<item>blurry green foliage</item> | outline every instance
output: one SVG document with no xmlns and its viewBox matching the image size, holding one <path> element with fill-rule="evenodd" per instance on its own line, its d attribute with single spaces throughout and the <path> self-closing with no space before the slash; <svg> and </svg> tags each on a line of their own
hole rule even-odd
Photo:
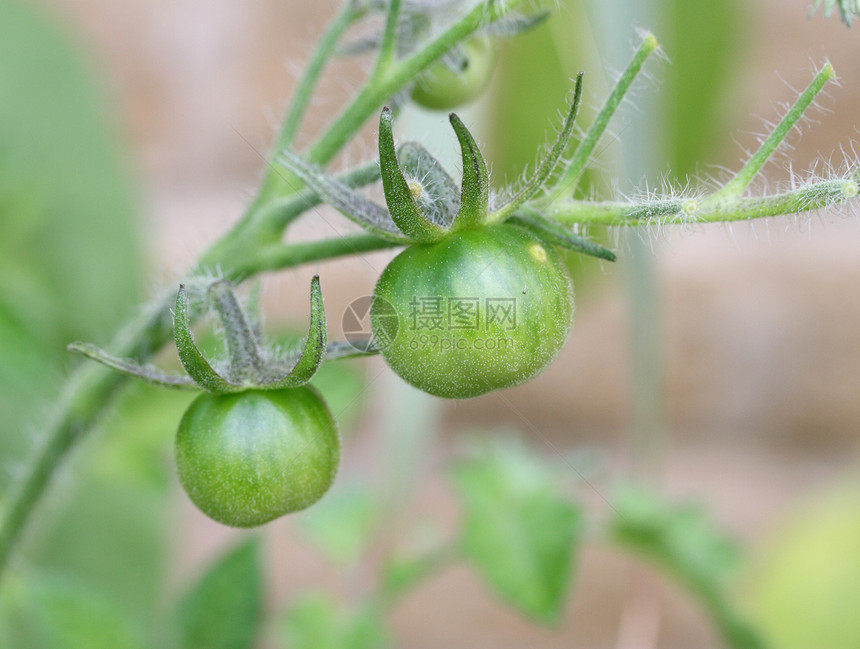
<svg viewBox="0 0 860 649">
<path fill-rule="evenodd" d="M 583 528 L 582 511 L 562 496 L 559 482 L 543 462 L 531 456 L 525 447 L 496 443 L 479 456 L 458 464 L 453 473 L 454 484 L 465 508 L 462 548 L 470 562 L 497 596 L 523 613 L 542 623 L 554 623 L 560 619 L 571 579 L 574 560 Z"/>
<path fill-rule="evenodd" d="M 699 598 L 723 635 L 728 645 L 734 649 L 762 649 L 766 646 L 756 632 L 734 607 L 731 587 L 739 564 L 739 552 L 735 544 L 711 523 L 702 509 L 695 505 L 670 503 L 651 491 L 631 487 L 621 490 L 613 500 L 612 518 L 609 523 L 610 538 L 618 545 L 643 557 L 674 578 Z"/>
<path fill-rule="evenodd" d="M 107 120 L 102 94 L 81 59 L 80 52 L 51 21 L 42 16 L 32 4 L 13 0 L 0 0 L 0 409 L 4 414 L 4 431 L 0 438 L 0 455 L 5 460 L 20 457 L 26 447 L 27 427 L 42 423 L 33 419 L 44 399 L 55 397 L 68 357 L 64 346 L 73 339 L 103 340 L 123 319 L 139 297 L 140 259 L 134 209 L 128 176 Z M 6 471 L 0 473 L 0 489 L 8 483 Z"/>
<path fill-rule="evenodd" d="M 758 551 L 758 561 L 750 572 L 751 592 L 757 622 L 772 640 L 773 646 L 782 649 L 854 649 L 860 646 L 860 525 L 860 491 L 856 483 L 833 485 L 797 507 L 773 527 L 766 542 Z"/>
<path fill-rule="evenodd" d="M 123 611 L 117 601 L 72 580 L 47 574 L 30 574 L 29 580 L 10 582 L 1 600 L 5 622 L 0 628 L 0 646 L 18 649 L 42 648 L 61 649 L 144 649 L 141 630 Z"/>
<path fill-rule="evenodd" d="M 253 536 L 217 559 L 181 599 L 176 609 L 177 637 L 176 649 L 254 649 L 262 614 L 262 573 L 259 540 Z"/>
<path fill-rule="evenodd" d="M 331 561 L 339 565 L 348 566 L 352 565 L 361 558 L 375 532 L 380 512 L 380 502 L 376 495 L 367 488 L 356 485 L 346 485 L 340 482 L 317 504 L 301 515 L 301 531 L 312 543 L 314 547 Z"/>
<path fill-rule="evenodd" d="M 345 609 L 327 595 L 319 593 L 305 593 L 288 610 L 281 629 L 282 646 L 286 649 L 383 649 L 392 646 L 378 609 L 365 607 L 352 611 Z"/>
</svg>

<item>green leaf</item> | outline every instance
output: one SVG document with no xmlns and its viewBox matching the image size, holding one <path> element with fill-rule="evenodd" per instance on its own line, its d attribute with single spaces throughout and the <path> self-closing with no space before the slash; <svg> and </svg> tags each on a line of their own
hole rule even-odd
<svg viewBox="0 0 860 649">
<path fill-rule="evenodd" d="M 544 623 L 557 622 L 561 616 L 572 573 L 573 558 L 582 530 L 582 517 L 580 509 L 560 495 L 560 489 L 548 468 L 521 450 L 498 446 L 492 449 L 490 453 L 459 465 L 454 472 L 454 482 L 465 507 L 465 519 L 462 543 L 464 552 L 487 584 L 498 597 L 534 619 Z"/>
<path fill-rule="evenodd" d="M 535 196 L 544 186 L 549 179 L 562 157 L 572 136 L 582 97 L 582 85 L 583 75 L 581 71 L 577 76 L 575 85 L 574 94 L 568 113 L 561 130 L 552 146 L 533 175 L 528 181 L 509 202 L 489 215 L 489 222 L 500 222 L 505 220 L 527 201 Z"/>
<path fill-rule="evenodd" d="M 212 282 L 207 292 L 212 301 L 221 321 L 223 334 L 230 360 L 231 377 L 235 380 L 244 380 L 251 376 L 259 374 L 263 363 L 259 347 L 259 340 L 252 324 L 239 303 L 231 284 L 225 280 Z"/>
<path fill-rule="evenodd" d="M 379 151 L 381 175 L 385 199 L 391 218 L 402 233 L 412 241 L 423 243 L 430 243 L 441 240 L 445 235 L 446 229 L 430 221 L 420 209 L 415 198 L 416 190 L 421 190 L 420 184 L 412 187 L 402 173 L 397 159 L 392 129 L 392 112 L 388 107 L 384 107 L 380 115 L 379 128 Z"/>
<path fill-rule="evenodd" d="M 186 290 L 184 285 L 180 285 L 175 304 L 173 321 L 175 342 L 180 360 L 185 370 L 199 386 L 208 391 L 218 394 L 239 391 L 243 387 L 232 384 L 214 370 L 198 348 L 192 336 L 188 311 L 188 299 Z"/>
<path fill-rule="evenodd" d="M 379 514 L 377 503 L 369 489 L 356 486 L 346 488 L 342 487 L 329 494 L 319 503 L 302 515 L 301 522 L 301 530 L 313 543 L 315 548 L 333 562 L 346 566 L 351 565 L 358 561 L 370 542 Z"/>
<path fill-rule="evenodd" d="M 302 180 L 307 186 L 345 216 L 371 234 L 393 241 L 408 241 L 399 230 L 385 209 L 361 195 L 344 182 L 328 174 L 322 169 L 309 163 L 297 154 L 289 150 L 284 150 L 278 159 L 278 163 Z"/>
<path fill-rule="evenodd" d="M 511 218 L 511 222 L 523 225 L 536 232 L 550 243 L 567 249 L 573 250 L 612 262 L 616 261 L 616 255 L 610 250 L 575 233 L 554 221 L 547 219 L 537 212 L 530 209 L 524 208 Z"/>
<path fill-rule="evenodd" d="M 139 298 L 141 259 L 131 178 L 110 120 L 104 95 L 77 43 L 67 35 L 68 24 L 50 15 L 49 7 L 20 0 L 5 0 L 0 3 L 0 360 L 0 405 L 6 432 L 0 439 L 0 455 L 6 464 L 24 457 L 32 450 L 24 429 L 36 421 L 33 414 L 45 412 L 62 385 L 63 367 L 70 361 L 64 345 L 75 339 L 104 339 L 122 321 Z M 8 471 L 0 470 L 0 492 L 6 491 L 10 478 Z"/>
<path fill-rule="evenodd" d="M 197 388 L 194 382 L 188 375 L 176 375 L 163 372 L 150 365 L 141 365 L 132 360 L 115 357 L 94 344 L 82 342 L 74 342 L 67 345 L 68 350 L 82 355 L 115 370 L 145 381 L 151 384 L 169 388 Z"/>
<path fill-rule="evenodd" d="M 283 646 L 289 649 L 384 649 L 392 645 L 380 613 L 376 608 L 367 606 L 355 611 L 346 611 L 341 608 L 326 595 L 312 593 L 305 596 L 291 606 L 283 623 L 282 632 Z"/>
<path fill-rule="evenodd" d="M 327 343 L 326 322 L 319 276 L 315 275 L 312 279 L 311 284 L 310 309 L 311 313 L 309 328 L 302 353 L 297 362 L 284 377 L 270 384 L 266 384 L 259 386 L 268 389 L 278 389 L 302 386 L 310 381 L 318 370 L 327 351 Z"/>
<path fill-rule="evenodd" d="M 16 649 L 143 649 L 144 645 L 140 633 L 114 601 L 73 580 L 56 575 L 29 573 L 24 580 L 9 583 L 7 592 L 0 609 L 0 627 L 6 637 L 0 636 L 0 640 L 14 640 L 4 645 Z"/>
<path fill-rule="evenodd" d="M 463 173 L 460 206 L 453 226 L 458 229 L 477 226 L 483 223 L 487 216 L 489 201 L 489 175 L 485 159 L 471 134 L 465 125 L 456 114 L 450 113 L 450 121 L 458 139 L 461 148 Z"/>
<path fill-rule="evenodd" d="M 259 542 L 255 537 L 236 547 L 220 558 L 184 596 L 178 605 L 176 613 L 178 636 L 178 649 L 250 649 L 254 648 L 262 613 L 262 592 Z"/>
<path fill-rule="evenodd" d="M 611 539 L 617 544 L 642 556 L 659 566 L 695 594 L 705 606 L 729 645 L 735 649 L 760 649 L 766 646 L 756 631 L 735 608 L 729 597 L 731 579 L 739 563 L 739 552 L 735 544 L 708 521 L 703 511 L 698 506 L 670 504 L 649 491 L 629 488 L 620 492 L 613 502 L 613 515 L 609 526 Z"/>
</svg>

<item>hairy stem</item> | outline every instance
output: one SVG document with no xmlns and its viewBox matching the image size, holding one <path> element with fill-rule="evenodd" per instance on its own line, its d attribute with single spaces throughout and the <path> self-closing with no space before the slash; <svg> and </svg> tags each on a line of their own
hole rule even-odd
<svg viewBox="0 0 860 649">
<path fill-rule="evenodd" d="M 314 164 L 324 165 L 330 161 L 369 119 L 382 103 L 388 100 L 420 72 L 456 44 L 473 33 L 481 26 L 497 20 L 514 9 L 523 0 L 509 0 L 502 2 L 480 3 L 414 54 L 386 68 L 377 67 L 377 71 L 336 120 L 333 126 L 324 133 L 308 152 L 307 159 Z"/>
<path fill-rule="evenodd" d="M 325 66 L 331 58 L 340 39 L 344 33 L 361 15 L 354 2 L 346 1 L 328 25 L 311 57 L 301 78 L 287 112 L 277 141 L 270 156 L 270 164 L 259 193 L 253 205 L 264 205 L 268 199 L 281 193 L 283 181 L 277 172 L 273 162 L 279 152 L 291 146 L 311 100 Z"/>
<path fill-rule="evenodd" d="M 698 201 L 692 198 L 686 198 L 649 201 L 640 203 L 571 201 L 554 205 L 548 210 L 547 217 L 566 225 L 580 224 L 587 225 L 634 226 L 652 224 L 682 224 L 738 221 L 789 214 L 797 214 L 844 203 L 856 198 L 860 181 L 860 172 L 855 172 L 852 176 L 842 179 L 833 179 L 810 184 L 788 192 L 762 197 L 743 197 L 718 204 L 708 198 Z"/>
<path fill-rule="evenodd" d="M 717 203 L 740 196 L 755 176 L 784 140 L 790 131 L 799 120 L 826 83 L 836 75 L 831 63 L 826 62 L 806 89 L 772 132 L 755 153 L 737 174 L 717 192 L 708 198 L 708 202 Z"/>
<path fill-rule="evenodd" d="M 578 145 L 568 166 L 551 191 L 547 194 L 546 201 L 551 202 L 565 195 L 571 195 L 581 178 L 599 140 L 608 126 L 610 121 L 633 82 L 640 72 L 648 56 L 658 48 L 659 44 L 654 35 L 649 33 L 645 37 L 621 76 L 584 137 Z"/>
</svg>

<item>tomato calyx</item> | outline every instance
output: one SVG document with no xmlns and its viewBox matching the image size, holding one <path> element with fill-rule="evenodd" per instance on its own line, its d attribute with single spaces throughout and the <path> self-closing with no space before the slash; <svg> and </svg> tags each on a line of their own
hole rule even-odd
<svg viewBox="0 0 860 649">
<path fill-rule="evenodd" d="M 380 172 L 386 207 L 380 206 L 291 151 L 284 151 L 278 161 L 343 214 L 373 234 L 403 244 L 433 244 L 465 230 L 502 224 L 510 219 L 542 236 L 552 244 L 611 261 L 615 261 L 615 255 L 609 250 L 543 217 L 539 193 L 549 185 L 571 139 L 582 98 L 582 72 L 577 77 L 572 101 L 558 136 L 531 177 L 519 187 L 510 189 L 499 196 L 491 195 L 487 163 L 470 131 L 454 112 L 448 116 L 460 147 L 462 160 L 462 180 L 458 191 L 453 181 L 435 158 L 418 144 L 411 142 L 396 147 L 393 131 L 394 113 L 385 106 L 380 113 L 378 145 Z"/>
<path fill-rule="evenodd" d="M 227 363 L 210 363 L 200 351 L 191 332 L 189 298 L 186 286 L 181 284 L 177 293 L 173 315 L 174 335 L 180 362 L 188 375 L 177 375 L 162 371 L 150 365 L 141 365 L 132 360 L 118 358 L 90 343 L 75 342 L 69 345 L 69 349 L 116 370 L 164 387 L 202 390 L 214 394 L 238 393 L 247 390 L 277 390 L 304 386 L 311 380 L 324 360 L 373 353 L 372 349 L 358 351 L 353 343 L 327 342 L 326 323 L 319 277 L 315 275 L 311 281 L 309 330 L 302 349 L 285 359 L 266 350 L 253 316 L 241 307 L 231 284 L 225 280 L 210 281 L 206 289 L 206 303 L 220 318 L 229 358 Z"/>
</svg>

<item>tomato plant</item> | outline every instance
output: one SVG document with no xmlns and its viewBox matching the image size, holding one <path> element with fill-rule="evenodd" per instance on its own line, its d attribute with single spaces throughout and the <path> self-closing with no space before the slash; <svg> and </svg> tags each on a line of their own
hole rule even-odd
<svg viewBox="0 0 860 649">
<path fill-rule="evenodd" d="M 371 322 L 378 340 L 386 339 L 386 332 L 379 329 L 391 327 L 387 305 L 392 305 L 399 318 L 396 335 L 379 349 L 391 369 L 407 382 L 431 394 L 449 398 L 466 398 L 524 383 L 542 371 L 556 356 L 568 338 L 573 310 L 572 280 L 550 244 L 520 226 L 504 224 L 461 231 L 438 243 L 411 246 L 395 258 L 383 271 L 375 287 Z"/>
<path fill-rule="evenodd" d="M 254 390 L 222 395 L 201 394 L 190 406 L 181 420 L 176 439 L 176 463 L 179 480 L 195 505 L 213 519 L 231 526 L 248 527 L 259 525 L 288 513 L 303 509 L 319 500 L 334 482 L 340 455 L 340 446 L 337 428 L 325 402 L 315 389 L 305 386 L 286 390 Z"/>
<path fill-rule="evenodd" d="M 749 186 L 835 72 L 829 61 L 822 64 L 805 90 L 742 167 L 722 183 L 596 198 L 583 179 L 615 114 L 650 55 L 660 46 L 647 32 L 590 124 L 577 123 L 584 73 L 578 75 L 557 136 L 517 183 L 491 186 L 487 163 L 463 119 L 449 115 L 460 151 L 460 185 L 419 141 L 394 142 L 399 114 L 409 99 L 436 110 L 471 101 L 485 88 L 493 71 L 495 38 L 518 34 L 539 23 L 548 13 L 518 14 L 523 0 L 345 0 L 311 55 L 274 144 L 261 185 L 241 218 L 203 252 L 172 287 L 136 313 L 105 351 L 88 343 L 72 343 L 69 348 L 114 369 L 169 388 L 203 390 L 180 419 L 174 447 L 178 479 L 195 505 L 215 521 L 240 528 L 257 526 L 320 501 L 334 482 L 340 458 L 340 436 L 328 405 L 308 383 L 324 362 L 380 353 L 392 371 L 427 393 L 448 398 L 470 398 L 535 378 L 556 357 L 568 338 L 574 309 L 571 277 L 557 255 L 561 247 L 615 262 L 615 253 L 589 239 L 595 228 L 702 224 L 800 213 L 856 203 L 860 187 L 857 160 L 848 159 L 843 169 L 826 166 L 826 177 L 802 176 L 769 194 L 750 196 Z M 611 542 L 658 564 L 697 597 L 727 642 L 737 649 L 764 646 L 727 597 L 734 550 L 696 511 L 662 502 L 658 496 L 606 499 L 564 452 L 555 463 L 533 458 L 520 446 L 499 444 L 459 465 L 452 475 L 463 514 L 456 529 L 440 532 L 437 546 L 407 546 L 390 530 L 404 521 L 409 463 L 385 447 L 376 494 L 354 489 L 328 512 L 324 503 L 314 515 L 319 552 L 328 552 L 358 580 L 361 606 L 347 613 L 325 598 L 295 604 L 286 624 L 289 647 L 386 647 L 384 618 L 402 593 L 453 561 L 467 561 L 499 599 L 541 624 L 561 621 L 580 542 Z M 308 336 L 293 350 L 264 344 L 256 308 L 241 306 L 234 288 L 258 275 L 344 256 L 402 247 L 379 276 L 372 295 L 358 298 L 369 307 L 373 338 L 329 342 L 319 278 L 312 279 Z M 11 563 L 12 551 L 69 451 L 104 415 L 123 382 L 104 367 L 77 367 L 12 489 L 4 491 L 0 524 L 0 571 L 9 566 L 26 576 L 28 561 Z M 170 646 L 251 649 L 262 612 L 257 543 L 251 542 L 216 565 L 178 605 L 179 642 Z M 327 125 L 315 114 L 316 138 L 296 138 L 315 100 L 321 75 L 334 56 L 372 52 L 375 60 L 362 84 Z M 26 172 L 22 181 L 0 177 L 0 217 L 0 225 L 13 224 L 12 246 L 52 228 L 31 228 L 29 209 L 52 211 L 56 201 L 30 200 L 28 184 L 52 177 L 68 181 L 81 194 L 74 174 Z M 58 639 L 78 630 L 82 647 L 111 623 L 77 627 L 90 603 L 65 585 L 44 583 L 32 592 L 26 608 L 56 622 Z M 362 230 L 308 241 L 289 229 L 323 203 L 340 211 Z M 396 408 L 408 414 L 385 443 L 411 447 L 434 426 L 426 411 L 412 406 L 423 396 L 408 389 Z M 191 324 L 208 313 L 218 317 L 224 334 L 223 358 L 207 359 L 195 343 Z M 586 508 L 570 497 L 570 469 L 612 509 L 609 521 L 586 522 Z M 366 124 L 379 114 L 378 156 L 352 167 L 347 162 Z M 172 337 L 185 375 L 162 371 L 148 363 Z M 857 0 L 815 2 L 828 14 L 838 6 L 846 23 L 860 12 Z M 34 75 L 17 70 L 0 78 L 4 96 L 17 96 L 19 83 Z M 118 307 L 110 293 L 98 292 L 97 310 L 79 305 L 90 320 Z M 28 38 L 1 38 L 4 65 L 18 66 L 15 49 Z M 99 536 L 76 511 L 72 517 L 89 542 Z M 14 279 L 15 295 L 36 294 L 29 283 Z M 0 645 L 17 643 L 0 619 Z M 347 562 L 364 559 L 379 575 Z M 361 39 L 351 48 L 341 43 L 348 33 Z M 132 630 L 157 626 L 138 619 Z M 330 173 L 337 160 L 348 166 L 339 173 Z M 148 646 L 164 646 L 160 631 Z M 121 506 L 135 512 L 118 491 Z M 605 187 L 625 186 L 615 177 Z M 145 646 L 132 640 L 114 646 Z"/>
</svg>

